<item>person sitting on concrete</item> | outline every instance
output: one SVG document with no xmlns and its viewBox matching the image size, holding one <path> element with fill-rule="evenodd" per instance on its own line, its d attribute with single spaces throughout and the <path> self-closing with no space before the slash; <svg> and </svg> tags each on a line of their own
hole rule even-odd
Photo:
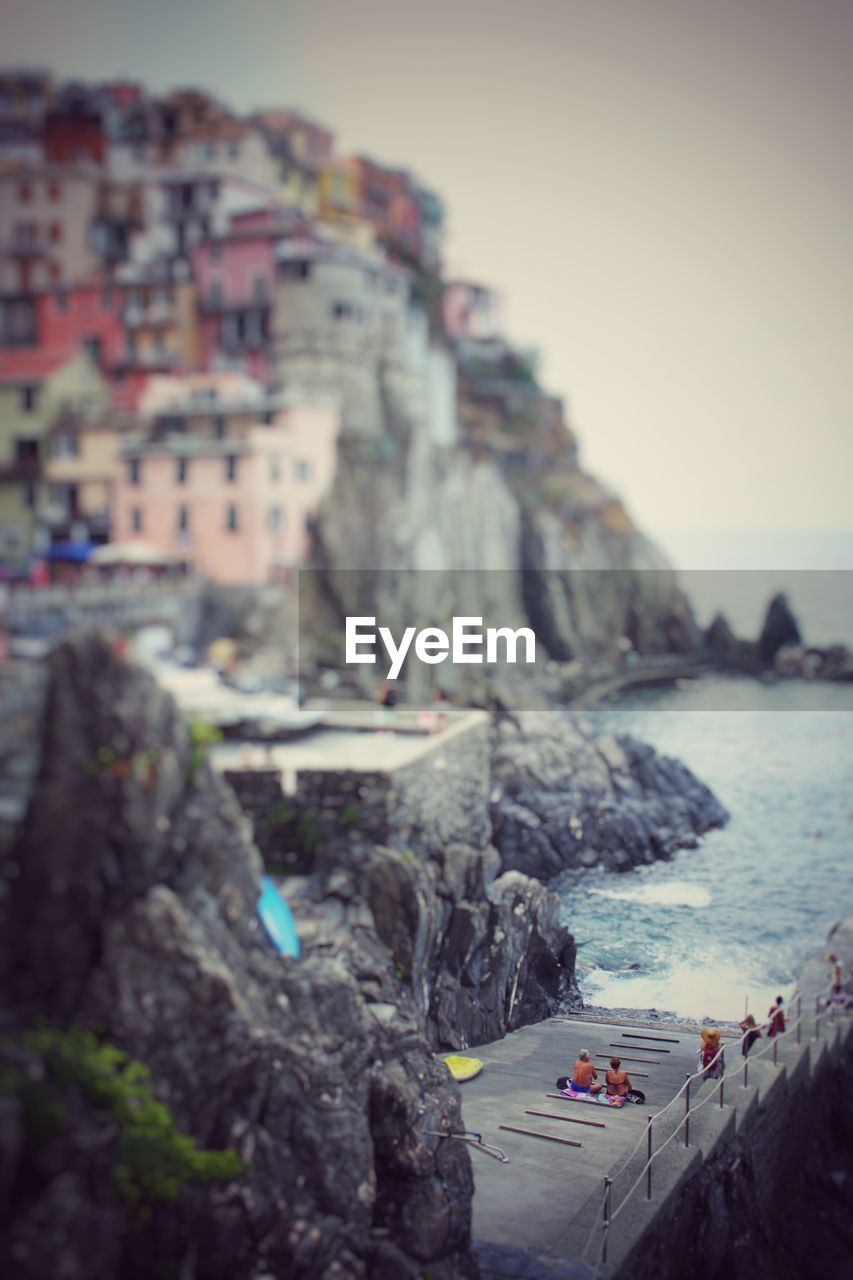
<svg viewBox="0 0 853 1280">
<path fill-rule="evenodd" d="M 610 1066 L 605 1076 L 606 1094 L 610 1096 L 625 1097 L 629 1091 L 633 1091 L 633 1086 L 627 1073 L 621 1069 L 621 1059 L 615 1056 L 610 1059 Z"/>
<path fill-rule="evenodd" d="M 718 1079 L 723 1076 L 725 1069 L 725 1054 L 721 1039 L 721 1030 L 717 1027 L 702 1027 L 700 1033 L 701 1043 L 698 1054 L 704 1079 Z"/>
<path fill-rule="evenodd" d="M 742 1031 L 746 1033 L 742 1041 L 742 1055 L 746 1057 L 756 1040 L 761 1038 L 761 1032 L 758 1028 L 753 1014 L 748 1014 L 739 1024 Z"/>
<path fill-rule="evenodd" d="M 770 1008 L 767 1015 L 770 1025 L 769 1024 L 768 1036 L 772 1038 L 778 1034 L 784 1033 L 786 1029 L 785 1016 L 783 1009 L 783 997 L 778 995 L 774 1003 Z"/>
<path fill-rule="evenodd" d="M 574 1064 L 569 1088 L 578 1093 L 589 1093 L 594 1095 L 600 1093 L 603 1086 L 597 1083 L 597 1070 L 591 1062 L 588 1050 L 582 1049 L 579 1053 L 578 1058 Z"/>
</svg>

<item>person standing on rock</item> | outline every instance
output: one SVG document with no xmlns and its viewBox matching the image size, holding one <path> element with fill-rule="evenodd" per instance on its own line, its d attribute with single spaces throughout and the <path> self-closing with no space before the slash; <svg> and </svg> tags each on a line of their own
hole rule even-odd
<svg viewBox="0 0 853 1280">
<path fill-rule="evenodd" d="M 589 1093 L 594 1095 L 600 1093 L 603 1086 L 597 1083 L 597 1070 L 591 1062 L 588 1050 L 582 1049 L 579 1053 L 578 1057 L 574 1064 L 570 1084 L 571 1089 L 579 1093 Z"/>
<path fill-rule="evenodd" d="M 783 997 L 778 995 L 775 1002 L 768 1011 L 769 1028 L 768 1032 L 768 1036 L 772 1038 L 778 1034 L 784 1033 L 786 1029 L 785 1016 L 783 1009 Z"/>
</svg>

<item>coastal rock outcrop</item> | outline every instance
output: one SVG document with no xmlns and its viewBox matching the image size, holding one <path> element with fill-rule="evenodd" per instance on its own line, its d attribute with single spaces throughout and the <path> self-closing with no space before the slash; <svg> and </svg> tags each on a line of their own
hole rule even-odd
<svg viewBox="0 0 853 1280">
<path fill-rule="evenodd" d="M 728 815 L 709 789 L 681 762 L 658 754 L 651 746 L 627 735 L 595 736 L 579 719 L 550 712 L 531 712 L 501 719 L 496 725 L 492 758 L 492 835 L 504 867 L 546 880 L 566 870 L 599 866 L 620 871 L 672 855 L 678 848 L 695 846 L 698 836 L 725 823 Z"/>
<path fill-rule="evenodd" d="M 397 983 L 393 1021 L 377 1015 L 344 964 L 317 956 L 287 962 L 269 944 L 256 915 L 260 861 L 234 796 L 199 757 L 172 701 L 147 674 L 124 663 L 103 640 L 86 638 L 61 645 L 50 656 L 46 719 L 39 775 L 20 837 L 1 867 L 0 974 L 7 997 L 2 1008 L 4 1185 L 9 1192 L 0 1217 L 0 1271 L 22 1277 L 139 1277 L 188 1269 L 204 1277 L 396 1277 L 476 1275 L 469 1249 L 471 1173 L 467 1148 L 440 1136 L 461 1129 L 458 1089 L 427 1046 L 413 999 Z M 152 1097 L 140 1069 L 114 1056 L 113 1045 L 149 1070 Z"/>
<path fill-rule="evenodd" d="M 349 844 L 337 864 L 329 854 L 325 869 L 309 878 L 284 882 L 309 953 L 341 957 L 369 1000 L 384 1004 L 395 1002 L 400 984 L 410 993 L 431 1044 L 438 1049 L 461 1048 L 494 1040 L 515 1029 L 581 1003 L 574 976 L 575 948 L 572 936 L 559 921 L 559 899 L 539 882 L 515 871 L 501 873 L 497 851 L 453 844 L 431 859 L 418 858 L 406 851 Z"/>
</svg>

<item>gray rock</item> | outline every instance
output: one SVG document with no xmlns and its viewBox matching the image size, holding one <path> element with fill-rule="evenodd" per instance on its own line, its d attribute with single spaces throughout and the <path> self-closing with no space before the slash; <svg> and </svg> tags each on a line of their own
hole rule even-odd
<svg viewBox="0 0 853 1280">
<path fill-rule="evenodd" d="M 6 994 L 0 1026 L 13 1037 L 42 1018 L 94 1028 L 149 1067 L 154 1092 L 201 1147 L 237 1149 L 249 1167 L 231 1183 L 186 1184 L 174 1204 L 156 1203 L 149 1218 L 135 1225 L 112 1183 L 119 1134 L 103 1107 L 79 1089 L 68 1096 L 64 1121 L 50 1140 L 20 1149 L 14 1106 L 0 1109 L 0 1124 L 27 1175 L 16 1180 L 0 1234 L 0 1271 L 34 1280 L 58 1274 L 96 1280 L 170 1273 L 181 1259 L 210 1280 L 272 1274 L 278 1277 L 415 1277 L 425 1269 L 441 1280 L 477 1274 L 469 1248 L 472 1177 L 466 1148 L 428 1136 L 462 1127 L 458 1089 L 425 1041 L 412 996 L 393 983 L 394 1018 L 372 1016 L 350 964 L 309 954 L 299 963 L 278 956 L 255 917 L 260 861 L 232 793 L 192 756 L 186 730 L 172 703 L 148 675 L 122 662 L 100 638 L 61 644 L 49 660 L 48 713 L 35 792 L 13 855 L 21 870 L 0 898 L 0 974 Z M 387 949 L 368 931 L 367 960 L 389 990 Z"/>
</svg>

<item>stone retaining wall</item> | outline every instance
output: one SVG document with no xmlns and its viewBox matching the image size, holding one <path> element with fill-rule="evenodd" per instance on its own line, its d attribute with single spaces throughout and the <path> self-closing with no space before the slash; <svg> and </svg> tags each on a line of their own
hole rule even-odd
<svg viewBox="0 0 853 1280">
<path fill-rule="evenodd" d="M 334 842 L 358 835 L 371 843 L 409 851 L 427 859 L 456 841 L 481 849 L 492 841 L 489 808 L 489 727 L 485 716 L 445 731 L 430 742 L 429 749 L 414 762 L 389 772 L 299 770 L 294 795 L 284 793 L 280 771 L 270 768 L 228 770 L 224 775 L 254 823 L 255 838 L 269 869 L 283 873 L 309 872 L 318 853 Z"/>
</svg>

